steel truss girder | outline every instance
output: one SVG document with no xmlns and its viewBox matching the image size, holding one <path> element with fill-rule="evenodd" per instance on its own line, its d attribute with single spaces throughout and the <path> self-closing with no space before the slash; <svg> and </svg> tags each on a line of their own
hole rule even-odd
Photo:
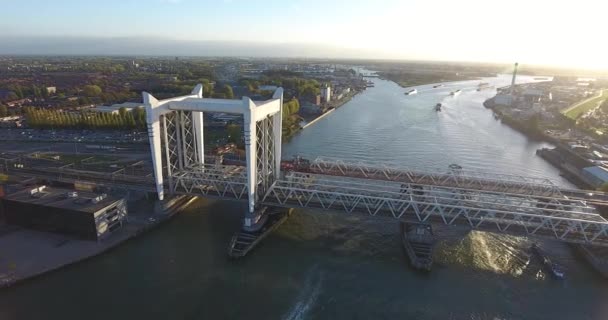
<svg viewBox="0 0 608 320">
<path fill-rule="evenodd" d="M 426 171 L 395 167 L 387 164 L 374 164 L 325 158 L 318 158 L 311 162 L 310 169 L 312 173 L 345 176 L 371 179 L 406 182 L 451 187 L 457 187 L 490 191 L 526 194 L 541 196 L 561 196 L 560 189 L 548 179 L 535 178 L 486 172 L 468 171 L 460 169 L 443 172 L 437 171 Z"/>
<path fill-rule="evenodd" d="M 463 224 L 473 229 L 487 230 L 520 235 L 530 235 L 553 238 L 561 241 L 608 246 L 608 222 L 597 214 L 586 212 L 588 207 L 574 208 L 570 211 L 554 209 L 539 208 L 526 202 L 506 203 L 494 194 L 495 202 L 480 192 L 476 194 L 470 192 L 464 193 L 459 189 L 441 188 L 434 186 L 425 186 L 421 189 L 413 188 L 420 185 L 409 184 L 409 191 L 404 191 L 399 183 L 376 182 L 362 179 L 331 179 L 334 177 L 296 174 L 286 180 L 276 181 L 263 198 L 263 203 L 294 207 L 315 208 L 365 213 L 375 216 L 384 215 L 398 219 L 436 223 L 442 223 L 448 225 Z"/>
<path fill-rule="evenodd" d="M 243 167 L 234 166 L 196 164 L 173 174 L 172 178 L 175 183 L 171 191 L 177 194 L 195 194 L 236 199 L 238 200 L 247 198 L 247 177 Z"/>
</svg>

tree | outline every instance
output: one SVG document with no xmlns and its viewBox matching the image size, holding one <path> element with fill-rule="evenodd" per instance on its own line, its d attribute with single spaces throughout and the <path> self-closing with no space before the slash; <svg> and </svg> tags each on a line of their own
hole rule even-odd
<svg viewBox="0 0 608 320">
<path fill-rule="evenodd" d="M 5 106 L 4 105 L 0 105 L 0 117 L 4 117 L 8 115 L 8 108 Z"/>
<path fill-rule="evenodd" d="M 119 110 L 119 115 L 123 118 L 124 118 L 127 112 L 128 112 L 126 108 L 124 107 L 120 107 Z"/>
<path fill-rule="evenodd" d="M 237 144 L 241 143 L 241 128 L 239 125 L 233 124 L 227 124 L 228 141 Z"/>
<path fill-rule="evenodd" d="M 93 97 L 101 96 L 102 90 L 99 86 L 95 85 L 86 85 L 83 90 L 83 91 L 86 96 Z"/>
<path fill-rule="evenodd" d="M 600 191 L 604 192 L 608 192 L 608 182 L 603 184 L 597 189 Z"/>
<path fill-rule="evenodd" d="M 233 90 L 231 86 L 227 84 L 225 84 L 222 91 L 227 99 L 233 99 L 234 97 L 234 95 Z"/>
</svg>

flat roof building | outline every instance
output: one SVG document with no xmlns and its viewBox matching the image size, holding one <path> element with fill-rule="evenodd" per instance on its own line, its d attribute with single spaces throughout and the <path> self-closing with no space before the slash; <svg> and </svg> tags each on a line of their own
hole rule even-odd
<svg viewBox="0 0 608 320">
<path fill-rule="evenodd" d="M 97 193 L 50 187 L 42 185 L 25 189 L 6 196 L 2 200 L 6 223 L 33 229 L 70 235 L 89 240 L 102 240 L 121 227 L 127 216 L 127 208 L 125 199 Z"/>
<path fill-rule="evenodd" d="M 143 104 L 139 103 L 129 102 L 124 102 L 126 103 L 115 104 L 111 106 L 98 106 L 92 109 L 92 111 L 103 113 L 107 113 L 118 114 L 120 109 L 124 107 L 128 112 L 130 112 L 134 109 L 141 107 L 143 108 Z"/>
<path fill-rule="evenodd" d="M 602 167 L 598 166 L 589 167 L 583 168 L 582 172 L 582 176 L 591 184 L 596 187 L 599 187 L 608 182 L 608 170 Z"/>
</svg>

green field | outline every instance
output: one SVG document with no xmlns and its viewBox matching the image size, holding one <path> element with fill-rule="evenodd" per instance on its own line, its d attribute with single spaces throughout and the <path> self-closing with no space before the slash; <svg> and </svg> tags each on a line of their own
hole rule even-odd
<svg viewBox="0 0 608 320">
<path fill-rule="evenodd" d="M 570 118 L 575 120 L 583 114 L 592 109 L 605 100 L 608 99 L 608 89 L 605 89 L 600 96 L 598 96 L 585 100 L 574 105 L 573 106 L 562 111 L 563 114 Z"/>
</svg>

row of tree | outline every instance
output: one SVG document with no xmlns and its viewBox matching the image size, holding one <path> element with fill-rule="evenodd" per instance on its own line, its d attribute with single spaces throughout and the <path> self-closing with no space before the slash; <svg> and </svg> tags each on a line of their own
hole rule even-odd
<svg viewBox="0 0 608 320">
<path fill-rule="evenodd" d="M 141 108 L 135 108 L 132 112 L 128 112 L 125 108 L 121 108 L 117 114 L 107 113 L 85 112 L 69 112 L 49 109 L 27 108 L 25 111 L 25 117 L 29 126 L 34 128 L 45 129 L 70 128 L 87 129 L 146 129 L 145 111 Z"/>
</svg>

